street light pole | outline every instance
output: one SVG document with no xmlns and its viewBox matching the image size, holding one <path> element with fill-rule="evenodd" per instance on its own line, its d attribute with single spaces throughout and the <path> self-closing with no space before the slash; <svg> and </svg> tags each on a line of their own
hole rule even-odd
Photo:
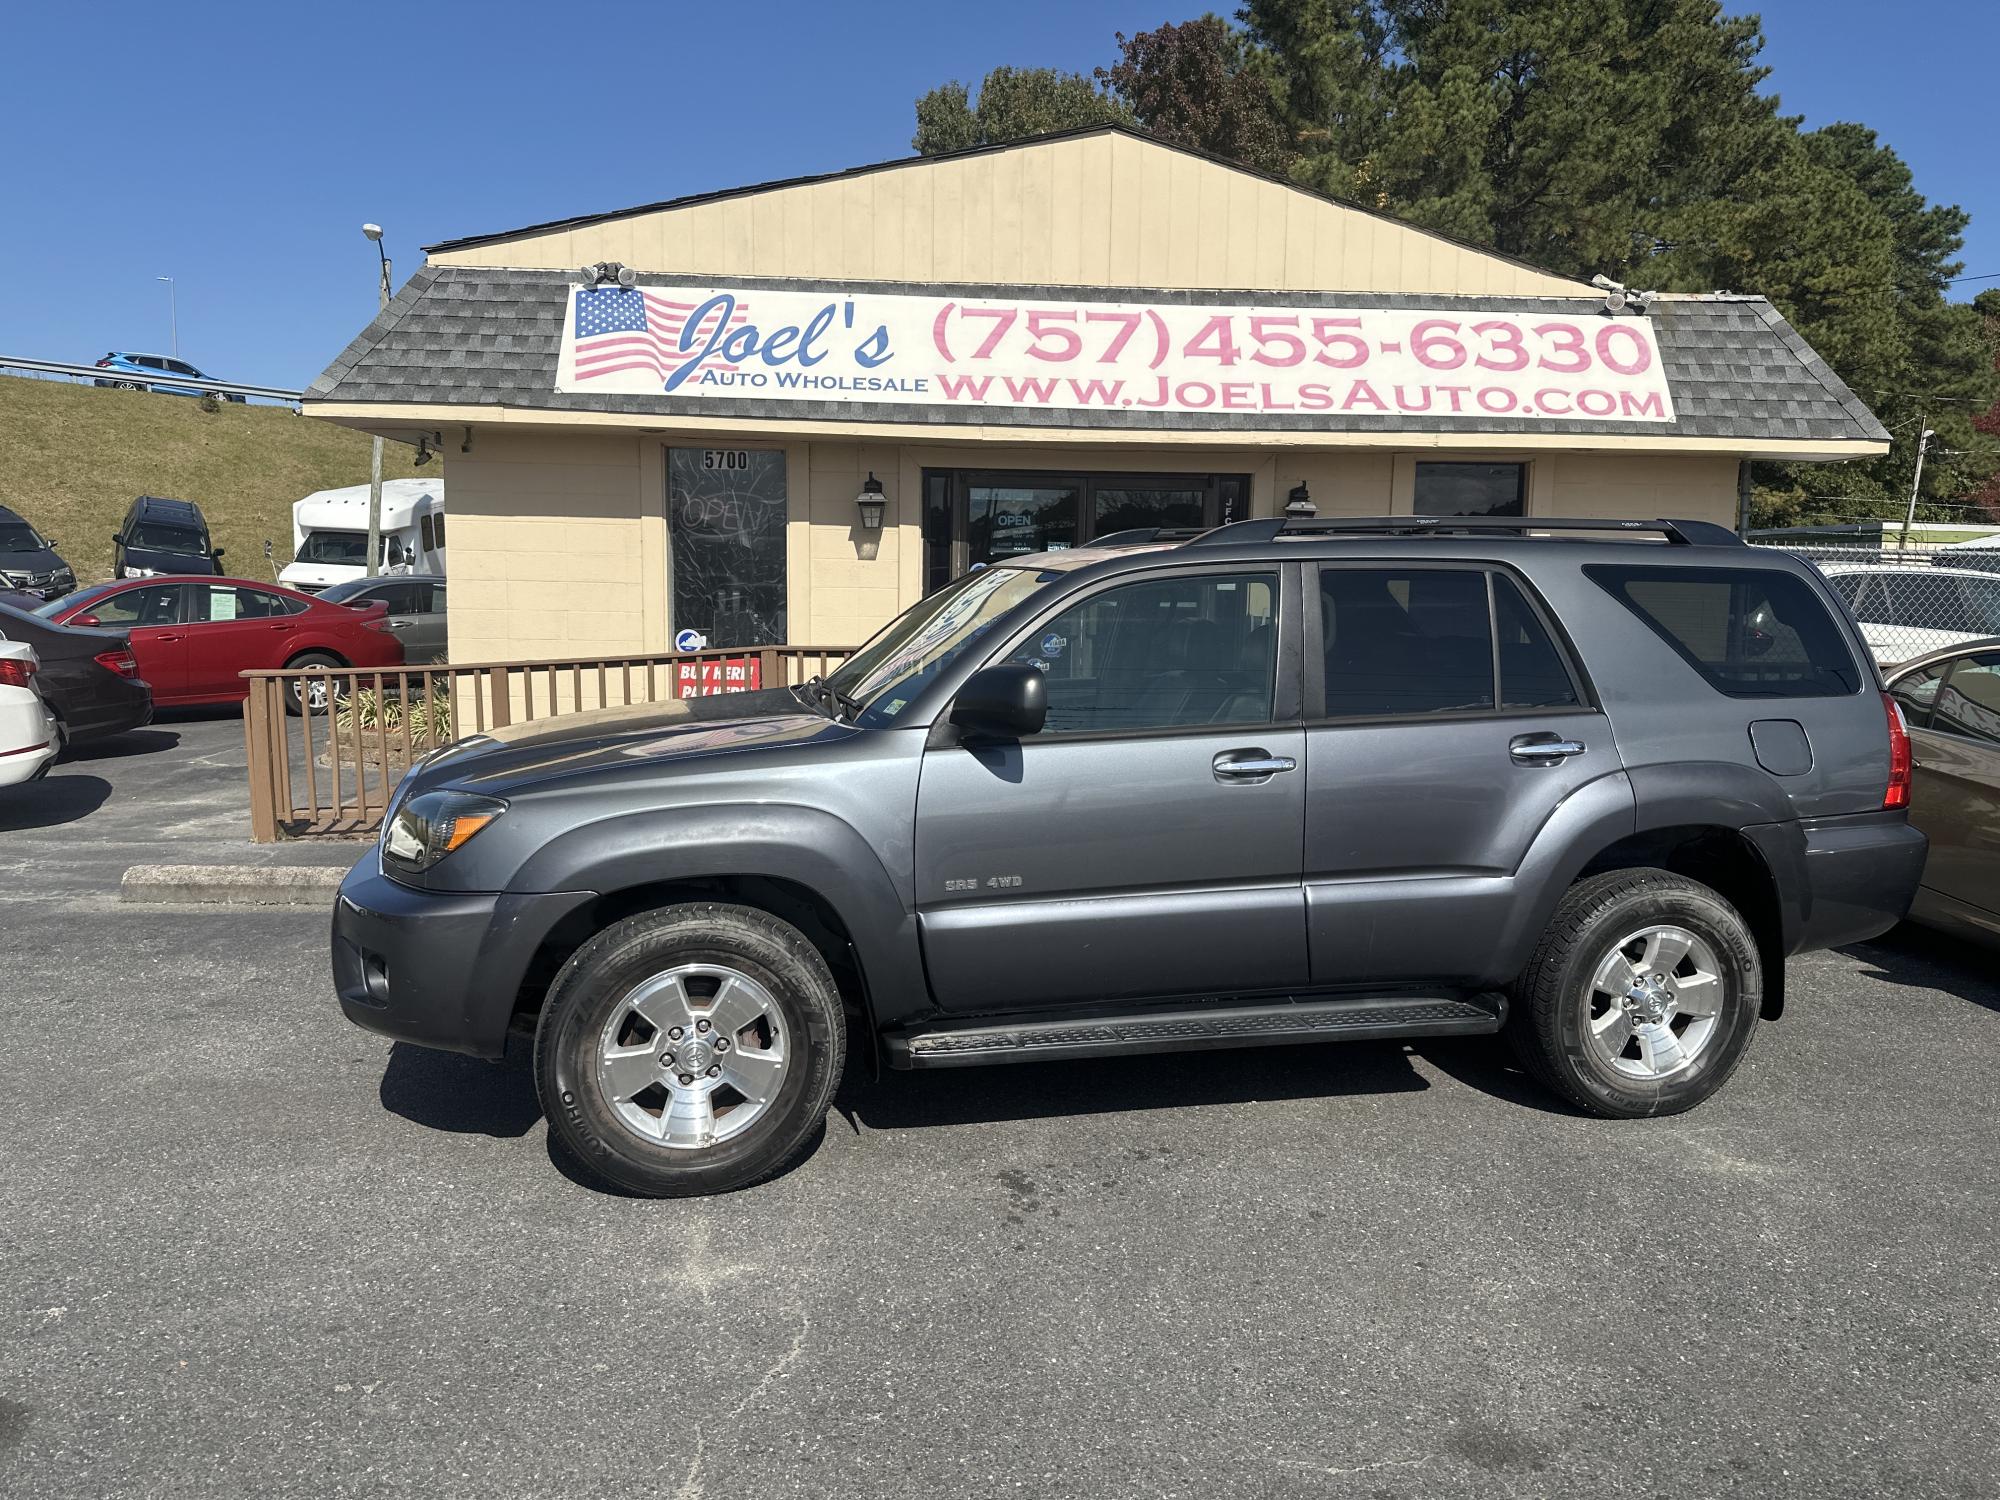
<svg viewBox="0 0 2000 1500">
<path fill-rule="evenodd" d="M 373 579 L 380 573 L 382 469 L 383 440 L 379 434 L 373 438 L 372 448 L 368 526 L 366 576 Z M 380 262 L 379 307 L 385 312 L 391 299 L 392 265 L 382 244 L 382 227 L 368 222 L 362 226 L 364 236 L 377 246 Z"/>
<path fill-rule="evenodd" d="M 156 276 L 156 280 L 165 282 L 169 287 L 170 312 L 171 354 L 178 359 L 177 310 L 174 278 L 164 275 Z"/>
</svg>

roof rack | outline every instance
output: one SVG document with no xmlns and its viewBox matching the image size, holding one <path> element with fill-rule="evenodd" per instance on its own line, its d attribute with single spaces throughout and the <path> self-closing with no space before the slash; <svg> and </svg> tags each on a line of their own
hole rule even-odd
<svg viewBox="0 0 2000 1500">
<path fill-rule="evenodd" d="M 1343 535 L 1425 536 L 1522 535 L 1539 532 L 1655 533 L 1673 545 L 1744 545 L 1737 533 L 1715 523 L 1695 520 L 1648 520 L 1548 517 L 1487 516 L 1469 517 L 1396 516 L 1392 517 L 1337 517 L 1320 519 L 1258 518 L 1227 524 L 1202 533 L 1186 546 L 1204 548 L 1261 543 L 1292 536 Z"/>
<path fill-rule="evenodd" d="M 1189 527 L 1154 526 L 1125 529 L 1094 538 L 1084 545 L 1092 549 L 1122 548 L 1176 542 L 1186 542 L 1204 534 L 1204 527 Z"/>
</svg>

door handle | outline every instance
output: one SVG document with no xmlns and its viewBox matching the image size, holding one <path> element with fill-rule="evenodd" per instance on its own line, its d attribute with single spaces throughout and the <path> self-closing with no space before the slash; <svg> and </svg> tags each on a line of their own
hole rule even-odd
<svg viewBox="0 0 2000 1500">
<path fill-rule="evenodd" d="M 297 627 L 287 623 L 279 623 L 269 627 L 273 632 L 284 633 L 295 631 Z"/>
<path fill-rule="evenodd" d="M 1509 744 L 1510 755 L 1516 763 L 1526 765 L 1551 765 L 1585 752 L 1588 747 L 1581 741 L 1545 734 L 1516 736 Z"/>
<path fill-rule="evenodd" d="M 154 640 L 161 643 L 167 643 L 176 642 L 182 639 L 181 635 L 177 633 L 162 633 L 153 637 Z"/>
<path fill-rule="evenodd" d="M 1296 767 L 1296 760 L 1292 757 L 1272 755 L 1260 748 L 1243 751 L 1221 752 L 1211 762 L 1216 779 L 1252 782 L 1262 782 L 1274 774 L 1293 771 Z"/>
</svg>

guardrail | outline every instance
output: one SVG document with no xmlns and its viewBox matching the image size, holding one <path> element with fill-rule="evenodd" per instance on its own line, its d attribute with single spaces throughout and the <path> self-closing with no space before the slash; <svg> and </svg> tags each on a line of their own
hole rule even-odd
<svg viewBox="0 0 2000 1500">
<path fill-rule="evenodd" d="M 374 669 L 330 668 L 243 672 L 248 689 L 244 715 L 253 841 L 265 843 L 291 838 L 366 834 L 378 829 L 397 781 L 417 758 L 469 735 L 593 709 L 625 707 L 805 682 L 811 675 L 827 675 L 853 648 L 768 647 L 568 660 Z"/>
<path fill-rule="evenodd" d="M 0 369 L 15 369 L 33 372 L 149 389 L 158 386 L 170 386 L 178 389 L 191 388 L 223 395 L 239 395 L 295 403 L 302 399 L 303 391 L 251 385 L 180 375 L 164 371 L 146 374 L 106 369 L 93 365 L 0 356 Z"/>
</svg>

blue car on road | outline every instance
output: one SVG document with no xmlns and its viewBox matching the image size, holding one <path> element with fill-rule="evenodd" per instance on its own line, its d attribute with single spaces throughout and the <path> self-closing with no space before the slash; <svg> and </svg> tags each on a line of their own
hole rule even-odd
<svg viewBox="0 0 2000 1500">
<path fill-rule="evenodd" d="M 200 379 L 213 379 L 186 362 L 170 356 L 112 351 L 96 361 L 95 367 L 108 373 L 92 382 L 99 387 L 138 390 L 197 397 L 205 393 L 203 389 L 160 382 L 158 377 L 175 375 Z M 225 400 L 241 403 L 247 398 L 239 394 L 219 394 Z"/>
</svg>

